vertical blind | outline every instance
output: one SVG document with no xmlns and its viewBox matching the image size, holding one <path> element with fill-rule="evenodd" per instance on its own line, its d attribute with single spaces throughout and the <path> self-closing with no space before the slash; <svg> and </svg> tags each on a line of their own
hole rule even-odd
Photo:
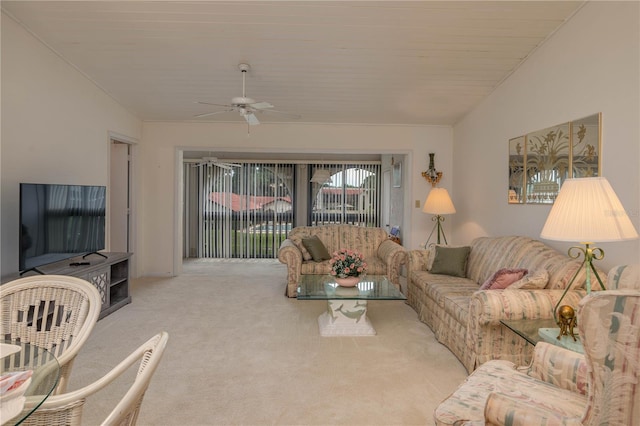
<svg viewBox="0 0 640 426">
<path fill-rule="evenodd" d="M 224 167 L 214 164 L 184 163 L 184 257 L 217 258 L 275 258 L 280 245 L 292 228 L 294 223 L 316 225 L 335 223 L 347 223 L 362 226 L 380 226 L 380 163 L 330 164 L 308 164 L 309 175 L 300 179 L 309 185 L 302 192 L 308 194 L 308 217 L 295 220 L 296 164 L 252 162 L 235 162 L 239 167 Z M 310 182 L 312 175 L 319 169 L 329 170 L 332 178 L 325 182 Z"/>
<path fill-rule="evenodd" d="M 223 167 L 213 164 L 195 165 L 198 170 L 197 176 L 190 175 L 191 179 L 185 179 L 185 209 L 194 204 L 186 196 L 197 197 L 197 211 L 202 213 L 197 215 L 185 210 L 185 251 L 194 257 L 229 258 L 276 258 L 277 250 L 291 228 L 293 221 L 293 204 L 294 165 L 290 164 L 247 162 L 240 162 L 238 167 Z M 197 219 L 197 241 L 193 241 L 195 224 Z M 194 167 L 193 163 L 184 167 Z"/>
<path fill-rule="evenodd" d="M 311 205 L 309 223 L 313 225 L 318 225 L 336 223 L 345 223 L 363 226 L 379 226 L 380 218 L 380 164 L 310 164 L 311 177 L 315 174 L 317 170 L 329 170 L 331 174 L 331 179 L 325 183 L 311 182 L 310 195 L 310 201 Z"/>
</svg>

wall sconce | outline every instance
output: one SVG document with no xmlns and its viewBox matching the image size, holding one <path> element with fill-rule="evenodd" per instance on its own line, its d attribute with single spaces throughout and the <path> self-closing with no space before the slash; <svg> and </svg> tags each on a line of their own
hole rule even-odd
<svg viewBox="0 0 640 426">
<path fill-rule="evenodd" d="M 441 180 L 442 176 L 442 172 L 436 170 L 434 164 L 434 159 L 435 153 L 429 153 L 430 160 L 429 161 L 429 167 L 427 171 L 422 172 L 422 176 L 430 183 L 431 183 L 432 187 L 435 187 L 437 183 Z"/>
</svg>

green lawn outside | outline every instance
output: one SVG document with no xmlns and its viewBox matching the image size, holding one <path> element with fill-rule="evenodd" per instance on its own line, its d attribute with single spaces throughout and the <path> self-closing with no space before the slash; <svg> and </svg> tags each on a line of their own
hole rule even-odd
<svg viewBox="0 0 640 426">
<path fill-rule="evenodd" d="M 265 258 L 276 258 L 278 250 L 282 242 L 286 239 L 287 233 L 283 232 L 274 234 L 270 232 L 259 233 L 255 233 L 239 231 L 232 231 L 233 235 L 231 241 L 232 257 L 242 257 L 245 252 L 249 253 L 250 257 Z"/>
</svg>

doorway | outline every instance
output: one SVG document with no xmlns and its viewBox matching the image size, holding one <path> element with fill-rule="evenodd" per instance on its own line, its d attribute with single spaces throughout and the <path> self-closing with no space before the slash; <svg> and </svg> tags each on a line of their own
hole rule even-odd
<svg viewBox="0 0 640 426">
<path fill-rule="evenodd" d="M 132 228 L 131 194 L 132 190 L 132 144 L 130 143 L 112 138 L 110 142 L 110 152 L 109 219 L 109 251 L 114 252 L 132 252 L 131 242 Z"/>
</svg>

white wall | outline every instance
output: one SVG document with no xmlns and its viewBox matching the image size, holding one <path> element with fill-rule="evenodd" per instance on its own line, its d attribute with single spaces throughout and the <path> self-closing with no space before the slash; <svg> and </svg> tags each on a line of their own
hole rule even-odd
<svg viewBox="0 0 640 426">
<path fill-rule="evenodd" d="M 176 198 L 177 166 L 177 150 L 184 147 L 203 149 L 242 152 L 309 152 L 344 153 L 367 152 L 406 154 L 408 159 L 403 163 L 403 188 L 405 197 L 404 220 L 402 231 L 403 245 L 416 249 L 426 238 L 430 230 L 431 220 L 418 208 L 414 208 L 414 200 L 424 201 L 430 187 L 419 174 L 428 168 L 428 152 L 436 152 L 436 167 L 445 173 L 443 186 L 451 189 L 451 128 L 447 126 L 317 125 L 299 123 L 291 124 L 263 124 L 252 127 L 250 137 L 246 132 L 246 127 L 240 123 L 166 123 L 148 122 L 143 124 L 143 135 L 140 147 L 140 168 L 141 188 L 139 192 L 138 271 L 139 275 L 171 275 L 179 271 L 179 258 L 173 248 L 179 248 L 179 207 L 182 201 Z"/>
<path fill-rule="evenodd" d="M 101 185 L 109 186 L 109 131 L 139 139 L 141 135 L 141 122 L 47 48 L 6 15 L 2 14 L 1 82 L 2 86 L 1 205 L 1 250 L 2 254 L 0 275 L 5 277 L 18 271 L 19 219 L 19 182 Z"/>
<path fill-rule="evenodd" d="M 639 172 L 640 128 L 640 32 L 639 28 L 640 2 L 589 2 L 490 96 L 466 117 L 454 126 L 454 174 L 456 178 L 453 197 L 458 213 L 452 217 L 454 224 L 454 239 L 458 242 L 468 242 L 476 236 L 520 234 L 538 238 L 551 206 L 507 204 L 507 160 L 509 139 L 530 132 L 600 112 L 603 116 L 602 173 L 610 182 L 631 217 L 636 229 L 640 229 L 640 177 Z M 617 263 L 638 262 L 640 258 L 639 241 L 599 244 L 607 253 L 600 265 L 606 269 Z M 564 252 L 570 244 L 544 241 Z"/>
</svg>

